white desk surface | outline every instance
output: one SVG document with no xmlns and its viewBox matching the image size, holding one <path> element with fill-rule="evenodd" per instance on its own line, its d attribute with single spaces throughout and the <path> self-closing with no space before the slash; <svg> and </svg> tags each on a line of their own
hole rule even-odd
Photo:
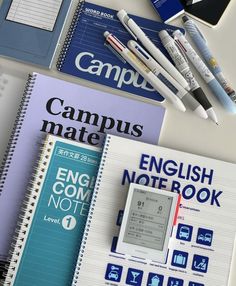
<svg viewBox="0 0 236 286">
<path fill-rule="evenodd" d="M 166 115 L 159 144 L 163 146 L 171 148 L 196 154 L 236 163 L 236 154 L 235 150 L 236 146 L 236 115 L 227 113 L 218 102 L 214 96 L 204 84 L 202 85 L 215 109 L 219 120 L 219 126 L 215 125 L 212 121 L 200 119 L 190 111 L 183 113 L 176 110 L 167 102 L 163 103 L 167 108 Z M 207 39 L 210 47 L 213 53 L 218 60 L 226 76 L 236 90 L 236 44 L 235 29 L 236 1 L 231 1 L 230 5 L 216 28 L 210 28 L 203 24 L 199 23 L 197 24 Z M 155 20 L 160 20 L 152 7 L 149 0 L 88 0 L 91 2 L 118 10 L 124 8 L 127 12 Z M 61 78 L 73 82 L 92 87 L 96 86 L 96 88 L 106 91 L 111 91 L 110 89 L 99 85 L 99 86 L 81 79 L 77 79 L 57 72 L 54 65 L 50 71 L 29 65 L 18 63 L 11 60 L 0 58 L 0 65 L 3 67 L 9 67 L 20 73 L 29 73 L 35 71 Z M 236 286 L 236 252 L 234 255 L 234 262 L 232 266 L 230 286 Z M 176 19 L 170 23 L 176 25 L 181 25 L 180 19 Z M 113 93 L 122 94 L 121 92 L 112 90 Z M 78 1 L 76 0 L 73 5 L 73 9 Z M 71 21 L 69 17 L 67 24 Z M 68 28 L 65 27 L 64 34 Z M 56 62 L 57 54 L 54 58 Z M 202 79 L 198 80 L 202 83 Z"/>
</svg>

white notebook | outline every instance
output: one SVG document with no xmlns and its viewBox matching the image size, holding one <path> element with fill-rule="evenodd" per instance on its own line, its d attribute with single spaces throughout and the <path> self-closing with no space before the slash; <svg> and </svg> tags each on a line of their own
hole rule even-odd
<svg viewBox="0 0 236 286">
<path fill-rule="evenodd" d="M 108 135 L 105 144 L 90 210 L 74 277 L 73 285 L 86 285 L 101 286 L 105 285 L 170 286 L 226 286 L 228 281 L 236 228 L 236 191 L 235 165 L 228 163 L 195 155 Z M 117 253 L 115 248 L 128 189 L 130 182 L 147 185 L 166 190 L 180 190 L 182 197 L 177 222 L 173 229 L 166 262 L 162 264 L 147 259 L 143 259 L 141 253 L 138 258 L 124 254 Z M 147 226 L 153 218 L 148 214 L 144 217 L 139 217 L 134 211 L 134 225 L 130 230 L 131 235 L 136 234 L 140 240 L 149 240 L 153 234 Z"/>
</svg>

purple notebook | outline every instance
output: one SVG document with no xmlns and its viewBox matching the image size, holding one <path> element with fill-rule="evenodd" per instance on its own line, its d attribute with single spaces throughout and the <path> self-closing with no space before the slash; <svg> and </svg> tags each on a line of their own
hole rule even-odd
<svg viewBox="0 0 236 286">
<path fill-rule="evenodd" d="M 28 182 L 32 173 L 39 149 L 37 142 L 43 137 L 45 132 L 97 146 L 101 146 L 105 133 L 116 135 L 150 143 L 157 144 L 159 137 L 165 111 L 163 107 L 156 106 L 91 89 L 46 76 L 34 73 L 29 79 L 18 116 L 15 131 L 9 146 L 8 155 L 2 173 L 1 171 L 0 188 L 0 260 L 5 260 L 8 254 L 11 240 L 16 225 L 16 221 Z"/>
</svg>

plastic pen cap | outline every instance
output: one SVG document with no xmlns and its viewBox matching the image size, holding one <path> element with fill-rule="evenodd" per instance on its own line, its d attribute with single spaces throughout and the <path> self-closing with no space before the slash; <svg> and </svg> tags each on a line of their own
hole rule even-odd
<svg viewBox="0 0 236 286">
<path fill-rule="evenodd" d="M 161 40 L 164 45 L 167 43 L 170 36 L 166 30 L 163 30 L 159 32 L 159 36 Z"/>
</svg>

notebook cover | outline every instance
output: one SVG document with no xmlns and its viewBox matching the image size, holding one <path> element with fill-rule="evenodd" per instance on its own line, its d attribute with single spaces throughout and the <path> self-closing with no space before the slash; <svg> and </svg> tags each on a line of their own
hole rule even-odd
<svg viewBox="0 0 236 286">
<path fill-rule="evenodd" d="M 164 22 L 166 22 L 166 23 L 174 19 L 179 16 L 179 15 L 184 13 L 184 9 L 179 0 L 151 0 L 151 4 L 152 3 L 154 8 Z"/>
<path fill-rule="evenodd" d="M 41 29 L 20 23 L 15 22 L 7 20 L 6 19 L 9 10 L 11 6 L 12 0 L 4 0 L 0 8 L 0 56 L 10 57 L 16 60 L 38 65 L 50 68 L 52 61 L 58 42 L 71 4 L 71 0 L 63 0 L 55 24 L 53 31 L 49 31 Z"/>
<path fill-rule="evenodd" d="M 96 146 L 101 146 L 105 133 L 108 132 L 141 141 L 157 144 L 163 120 L 165 108 L 137 101 L 91 89 L 39 74 L 35 74 L 27 84 L 27 88 L 21 114 L 18 118 L 19 120 L 6 163 L 0 182 L 0 260 L 7 256 L 18 213 L 31 172 L 32 168 L 32 164 L 37 156 L 37 141 L 39 141 L 45 132 L 71 139 Z"/>
<path fill-rule="evenodd" d="M 49 135 L 46 139 L 42 148 L 42 152 L 28 193 L 29 199 L 29 203 L 26 202 L 27 206 L 23 207 L 22 212 L 25 213 L 15 248 L 12 249 L 14 253 L 10 265 L 5 283 L 11 282 L 11 285 L 38 286 L 56 285 L 65 286 L 70 285 L 73 277 L 73 272 L 83 234 L 98 169 L 100 161 L 101 150 L 98 148 Z M 24 236 L 24 243 L 20 240 Z M 16 256 L 18 261 L 15 261 Z M 25 225 L 27 221 L 28 226 Z"/>
<path fill-rule="evenodd" d="M 163 97 L 160 96 L 128 63 L 124 63 L 113 54 L 104 44 L 105 39 L 103 35 L 105 31 L 111 32 L 121 40 L 125 44 L 133 38 L 127 31 L 116 16 L 117 11 L 87 2 L 81 1 L 66 39 L 64 47 L 59 58 L 57 66 L 59 70 L 65 73 L 94 82 L 151 99 L 159 101 L 163 101 Z M 139 17 L 129 14 L 142 29 L 145 33 L 166 56 L 170 59 L 158 36 L 158 31 L 167 29 L 171 34 L 177 27 L 164 24 L 160 22 Z"/>
<path fill-rule="evenodd" d="M 187 14 L 204 22 L 211 26 L 216 26 L 220 20 L 224 13 L 227 7 L 230 2 L 230 0 L 222 0 L 218 1 L 212 0 L 208 0 L 200 1 L 200 2 L 193 5 L 187 6 L 185 1 L 181 0 Z"/>
<path fill-rule="evenodd" d="M 15 119 L 21 100 L 25 85 L 25 79 L 24 79 L 13 74 L 3 72 L 0 65 L 0 162 L 2 161 L 7 145 L 10 136 L 9 132 L 13 127 Z M 27 78 L 27 75 L 24 76 Z"/>
<path fill-rule="evenodd" d="M 74 278 L 73 286 L 88 285 L 98 286 L 113 285 L 184 286 L 227 286 L 236 230 L 236 210 L 235 206 L 236 194 L 235 164 L 225 162 L 165 148 L 114 136 L 108 135 L 105 143 L 102 157 L 103 165 L 100 166 L 90 209 L 81 249 Z M 159 263 L 155 260 L 143 259 L 142 250 L 133 256 L 115 251 L 129 186 L 131 182 L 165 190 L 180 193 L 181 197 L 180 207 L 176 224 L 173 228 L 168 254 L 165 263 Z M 141 212 L 135 207 L 131 209 L 130 217 L 129 237 L 136 237 L 138 242 L 149 241 L 160 241 L 160 234 L 155 231 L 163 228 L 162 219 L 158 223 L 150 212 L 143 213 L 141 204 L 148 204 L 151 198 L 147 197 L 138 202 Z M 161 217 L 158 205 L 157 207 L 157 216 Z"/>
</svg>

